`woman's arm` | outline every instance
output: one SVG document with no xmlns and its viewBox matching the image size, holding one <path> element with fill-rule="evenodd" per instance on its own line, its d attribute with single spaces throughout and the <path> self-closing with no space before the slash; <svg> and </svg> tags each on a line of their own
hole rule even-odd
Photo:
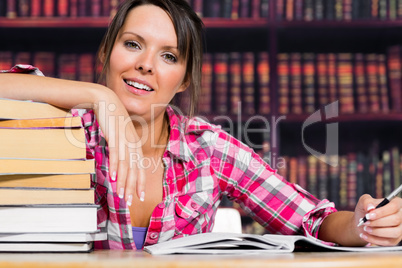
<svg viewBox="0 0 402 268">
<path fill-rule="evenodd" d="M 319 232 L 319 238 L 325 241 L 334 242 L 344 246 L 362 246 L 368 243 L 384 246 L 389 246 L 396 245 L 402 240 L 402 198 L 394 198 L 389 204 L 381 208 L 375 209 L 375 206 L 381 202 L 381 199 L 374 199 L 367 195 L 363 195 L 359 200 L 354 212 L 342 211 L 334 213 L 326 217 L 321 226 Z M 361 226 L 357 227 L 360 218 L 363 218 L 368 212 L 371 219 Z"/>
<path fill-rule="evenodd" d="M 125 188 L 125 197 L 126 201 L 131 198 L 135 188 L 138 196 L 144 191 L 145 185 L 145 177 L 142 170 L 138 167 L 134 165 L 130 165 L 130 153 L 137 153 L 142 154 L 140 146 L 128 146 L 127 141 L 138 141 L 139 139 L 132 123 L 122 125 L 110 124 L 108 122 L 119 122 L 118 118 L 130 118 L 124 106 L 114 92 L 108 88 L 99 84 L 67 80 L 26 74 L 2 73 L 0 76 L 0 98 L 6 98 L 20 100 L 29 100 L 48 103 L 66 109 L 80 108 L 93 109 L 97 117 L 100 126 L 105 137 L 109 144 L 110 161 L 110 172 L 112 179 L 116 179 L 116 174 L 120 174 L 118 177 L 116 189 Z"/>
</svg>

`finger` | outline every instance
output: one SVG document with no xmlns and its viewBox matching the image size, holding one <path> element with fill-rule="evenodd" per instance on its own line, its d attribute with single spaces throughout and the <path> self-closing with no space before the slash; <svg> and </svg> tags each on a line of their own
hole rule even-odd
<svg viewBox="0 0 402 268">
<path fill-rule="evenodd" d="M 400 242 L 400 238 L 389 238 L 385 237 L 377 236 L 372 235 L 365 232 L 366 233 L 362 233 L 360 237 L 367 242 L 373 244 L 380 246 L 394 246 L 398 244 Z"/>
<path fill-rule="evenodd" d="M 116 181 L 117 177 L 118 163 L 118 154 L 116 149 L 114 148 L 109 148 L 109 174 L 111 181 Z"/>
<path fill-rule="evenodd" d="M 397 224 L 401 222 L 402 220 L 401 210 L 402 206 L 401 200 L 399 198 L 391 201 L 391 202 L 384 206 L 371 211 L 365 215 L 367 219 L 371 220 L 372 221 L 381 219 L 394 214 L 399 218 L 399 222 L 395 223 Z M 393 219 L 396 220 L 398 219 Z M 388 226 L 390 225 L 385 225 Z"/>
<path fill-rule="evenodd" d="M 137 168 L 135 162 L 134 162 L 130 160 L 129 165 L 127 176 L 126 185 L 125 187 L 126 191 L 126 201 L 128 206 L 131 206 L 133 198 L 134 190 L 136 185 L 137 179 Z"/>
<path fill-rule="evenodd" d="M 123 199 L 125 195 L 125 188 L 127 176 L 127 169 L 128 169 L 127 165 L 125 161 L 120 160 L 119 162 L 118 169 L 118 174 L 117 178 L 116 191 L 120 199 Z"/>
<path fill-rule="evenodd" d="M 140 165 L 138 165 L 137 170 L 137 176 L 138 176 L 136 188 L 137 188 L 137 195 L 142 202 L 144 201 L 145 197 L 145 183 L 146 181 L 144 168 Z"/>
<path fill-rule="evenodd" d="M 364 224 L 365 226 L 376 227 L 394 227 L 401 226 L 402 224 L 402 210 L 400 210 L 396 213 L 381 217 L 380 217 L 375 213 L 369 213 L 369 216 L 370 220 Z"/>
<path fill-rule="evenodd" d="M 379 228 L 375 228 L 370 226 L 364 226 L 363 230 L 368 234 L 373 236 L 387 238 L 400 238 L 402 235 L 402 230 L 401 226 L 397 225 L 399 226 L 391 227 L 384 228 L 384 227 Z"/>
</svg>

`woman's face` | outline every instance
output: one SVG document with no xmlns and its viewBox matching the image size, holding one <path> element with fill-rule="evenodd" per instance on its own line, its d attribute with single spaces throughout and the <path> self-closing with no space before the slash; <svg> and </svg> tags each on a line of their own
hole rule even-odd
<svg viewBox="0 0 402 268">
<path fill-rule="evenodd" d="M 184 82 L 186 71 L 186 62 L 179 53 L 177 46 L 177 36 L 172 21 L 165 11 L 158 7 L 153 5 L 142 5 L 131 10 L 129 13 L 123 26 L 120 30 L 111 53 L 109 71 L 106 77 L 107 86 L 113 90 L 118 96 L 126 108 L 130 115 L 137 115 L 149 120 L 151 116 L 155 117 L 161 115 L 167 105 L 177 92 L 184 91 L 188 85 Z"/>
</svg>

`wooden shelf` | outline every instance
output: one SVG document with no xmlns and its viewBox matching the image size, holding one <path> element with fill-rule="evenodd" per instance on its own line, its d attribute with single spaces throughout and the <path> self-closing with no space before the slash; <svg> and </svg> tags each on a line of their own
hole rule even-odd
<svg viewBox="0 0 402 268">
<path fill-rule="evenodd" d="M 341 114 L 337 117 L 327 120 L 321 120 L 324 122 L 367 122 L 372 121 L 393 122 L 402 121 L 402 113 L 388 113 L 386 114 L 380 113 L 376 114 Z M 287 117 L 279 122 L 288 123 L 298 122 L 302 123 L 311 115 L 304 115 L 306 114 L 300 115 L 291 114 L 283 116 Z"/>
</svg>

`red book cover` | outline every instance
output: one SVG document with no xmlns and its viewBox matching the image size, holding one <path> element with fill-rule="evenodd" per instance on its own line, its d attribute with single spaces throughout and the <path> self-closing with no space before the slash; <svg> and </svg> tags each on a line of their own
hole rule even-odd
<svg viewBox="0 0 402 268">
<path fill-rule="evenodd" d="M 43 15 L 46 17 L 53 17 L 54 15 L 55 0 L 43 0 Z"/>
<path fill-rule="evenodd" d="M 379 0 L 371 0 L 371 18 L 376 19 L 379 17 Z"/>
<path fill-rule="evenodd" d="M 70 54 L 61 54 L 58 59 L 58 77 L 62 79 L 72 80 L 76 80 L 77 78 L 77 55 L 72 53 L 68 53 Z"/>
<path fill-rule="evenodd" d="M 250 6 L 249 8 L 250 3 L 249 0 L 240 0 L 240 9 L 239 14 L 241 18 L 249 18 L 250 16 Z"/>
<path fill-rule="evenodd" d="M 378 82 L 378 68 L 377 55 L 373 53 L 369 53 L 371 54 L 365 54 L 366 68 L 366 77 L 368 93 L 369 107 L 370 112 L 372 113 L 376 113 L 380 112 L 380 100 Z"/>
<path fill-rule="evenodd" d="M 85 54 L 80 54 L 78 60 L 78 80 L 86 82 L 95 82 L 94 77 L 94 55 L 91 53 L 83 53 Z"/>
<path fill-rule="evenodd" d="M 241 113 L 240 109 L 241 109 L 242 100 L 241 97 L 242 81 L 241 76 L 242 78 L 241 61 L 241 54 L 238 52 L 231 52 L 229 55 L 229 67 L 230 93 L 229 91 L 230 97 L 230 112 L 233 114 L 239 114 Z"/>
<path fill-rule="evenodd" d="M 288 114 L 289 112 L 289 58 L 289 54 L 285 53 L 279 53 L 277 56 L 278 64 L 277 64 L 278 86 L 278 110 L 279 114 Z"/>
<path fill-rule="evenodd" d="M 297 176 L 298 164 L 297 157 L 290 157 L 289 162 L 289 182 L 292 183 L 296 184 L 297 182 Z"/>
<path fill-rule="evenodd" d="M 87 0 L 76 0 L 78 1 L 77 4 L 78 2 L 77 9 L 77 16 L 82 17 L 88 16 L 87 7 Z M 113 1 L 118 1 L 116 0 L 110 0 Z"/>
<path fill-rule="evenodd" d="M 35 67 L 39 68 L 45 76 L 54 77 L 55 77 L 56 72 L 55 65 L 55 54 L 51 52 L 35 52 L 33 55 L 33 62 Z"/>
<path fill-rule="evenodd" d="M 216 53 L 214 63 L 214 84 L 215 100 L 216 114 L 227 114 L 229 110 L 228 107 L 228 67 L 228 53 Z"/>
<path fill-rule="evenodd" d="M 57 15 L 60 17 L 66 17 L 68 14 L 69 8 L 68 4 L 69 4 L 68 0 L 58 0 L 57 5 Z"/>
<path fill-rule="evenodd" d="M 254 84 L 255 69 L 254 64 L 254 54 L 251 52 L 245 52 L 242 56 L 242 70 L 243 92 L 243 112 L 248 115 L 255 115 L 255 104 L 254 91 L 255 93 Z"/>
<path fill-rule="evenodd" d="M 303 2 L 305 1 L 301 0 L 293 0 L 294 2 L 294 16 L 295 20 L 299 20 L 297 21 L 303 20 L 303 9 L 304 11 Z"/>
<path fill-rule="evenodd" d="M 107 17 L 110 15 L 110 0 L 101 0 L 102 2 L 102 14 L 101 12 L 102 16 Z"/>
<path fill-rule="evenodd" d="M 201 89 L 201 93 L 199 105 L 199 112 L 203 114 L 208 114 L 212 112 L 212 86 L 213 76 L 212 55 L 209 53 L 204 53 L 203 58 L 202 72 Z"/>
<path fill-rule="evenodd" d="M 302 114 L 302 78 L 301 53 L 291 53 L 290 56 L 290 104 L 291 110 L 290 112 L 294 114 Z"/>
<path fill-rule="evenodd" d="M 353 82 L 352 53 L 339 53 L 337 56 L 337 64 L 338 86 L 340 106 L 340 112 L 346 114 L 354 113 L 354 109 Z"/>
<path fill-rule="evenodd" d="M 327 93 L 328 88 L 327 71 L 327 63 L 326 54 L 322 53 L 318 53 L 316 57 L 317 77 L 317 83 L 318 99 L 318 103 L 320 107 L 322 107 L 328 104 L 329 104 L 328 91 Z"/>
<path fill-rule="evenodd" d="M 356 53 L 354 56 L 354 68 L 353 73 L 354 71 L 355 82 L 357 101 L 357 109 L 359 113 L 366 113 L 369 111 L 368 106 L 368 94 L 366 86 L 365 68 L 364 57 L 362 53 Z"/>
<path fill-rule="evenodd" d="M 294 19 L 294 0 L 287 0 L 286 3 L 286 13 L 285 11 L 286 15 L 286 20 L 291 21 L 295 20 Z"/>
<path fill-rule="evenodd" d="M 310 114 L 314 112 L 316 107 L 315 104 L 315 68 L 315 57 L 314 53 L 303 53 L 302 56 L 302 65 L 303 87 L 304 109 L 304 113 Z"/>
<path fill-rule="evenodd" d="M 239 17 L 240 0 L 232 0 L 232 6 L 231 15 L 231 19 L 238 19 Z"/>
<path fill-rule="evenodd" d="M 276 3 L 275 12 L 275 16 L 276 20 L 283 20 L 285 12 L 285 0 L 277 0 Z"/>
<path fill-rule="evenodd" d="M 257 72 L 258 80 L 259 102 L 259 114 L 267 115 L 271 112 L 270 105 L 270 84 L 269 86 L 270 80 L 270 74 L 269 57 L 268 52 L 260 52 L 258 57 L 257 60 Z"/>
<path fill-rule="evenodd" d="M 378 65 L 378 82 L 379 82 L 378 86 L 380 94 L 380 109 L 382 113 L 388 113 L 390 110 L 389 105 L 389 101 L 387 84 L 386 63 L 385 55 L 383 54 L 379 54 L 377 55 Z"/>
</svg>

